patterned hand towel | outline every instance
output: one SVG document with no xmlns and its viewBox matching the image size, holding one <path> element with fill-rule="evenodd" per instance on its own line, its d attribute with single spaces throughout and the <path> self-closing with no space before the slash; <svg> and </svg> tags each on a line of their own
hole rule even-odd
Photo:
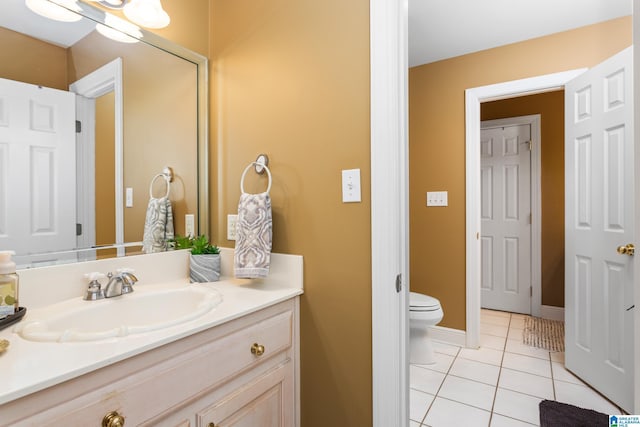
<svg viewBox="0 0 640 427">
<path fill-rule="evenodd" d="M 149 201 L 146 216 L 143 239 L 143 251 L 147 253 L 162 252 L 167 250 L 168 245 L 167 241 L 174 238 L 173 218 L 171 201 L 166 197 L 156 199 L 152 197 Z"/>
<path fill-rule="evenodd" d="M 272 243 L 272 222 L 271 201 L 267 192 L 258 194 L 241 194 L 238 207 L 238 216 L 236 226 L 236 243 L 234 257 L 235 276 L 239 278 L 263 278 L 268 276 Z"/>
</svg>

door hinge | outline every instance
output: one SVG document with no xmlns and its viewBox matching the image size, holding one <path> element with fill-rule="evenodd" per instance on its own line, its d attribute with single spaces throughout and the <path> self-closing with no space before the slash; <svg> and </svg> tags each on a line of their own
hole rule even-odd
<svg viewBox="0 0 640 427">
<path fill-rule="evenodd" d="M 402 275 L 400 274 L 399 273 L 396 277 L 395 284 L 397 294 L 398 293 L 400 293 L 402 289 Z"/>
<path fill-rule="evenodd" d="M 81 236 L 82 234 L 82 224 L 77 223 L 76 226 L 76 236 Z"/>
<path fill-rule="evenodd" d="M 528 143 L 528 147 L 529 151 L 532 151 L 532 140 L 529 140 Z"/>
<path fill-rule="evenodd" d="M 531 212 L 528 216 L 528 224 L 530 224 L 531 226 L 532 222 L 532 214 Z"/>
<path fill-rule="evenodd" d="M 75 122 L 75 132 L 77 133 L 81 133 L 82 131 L 82 126 L 81 121 L 77 120 Z"/>
<path fill-rule="evenodd" d="M 533 295 L 533 290 L 531 285 L 530 287 L 530 297 L 534 296 Z"/>
</svg>

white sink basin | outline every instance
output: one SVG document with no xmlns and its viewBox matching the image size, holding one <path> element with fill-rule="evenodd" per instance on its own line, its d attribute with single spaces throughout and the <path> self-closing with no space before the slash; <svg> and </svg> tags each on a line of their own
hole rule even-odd
<svg viewBox="0 0 640 427">
<path fill-rule="evenodd" d="M 195 319 L 205 314 L 221 303 L 222 297 L 217 290 L 196 285 L 189 285 L 174 289 L 152 290 L 143 290 L 117 297 L 95 301 L 74 300 L 65 305 L 64 303 L 54 309 L 45 310 L 28 317 L 15 327 L 14 332 L 29 341 L 69 342 L 92 341 L 115 337 L 120 337 L 162 329 Z"/>
</svg>

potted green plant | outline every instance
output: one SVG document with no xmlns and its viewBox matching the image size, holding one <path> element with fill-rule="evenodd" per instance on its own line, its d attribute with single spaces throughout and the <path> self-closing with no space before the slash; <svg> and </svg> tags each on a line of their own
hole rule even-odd
<svg viewBox="0 0 640 427">
<path fill-rule="evenodd" d="M 192 236 L 176 236 L 172 241 L 172 246 L 176 249 L 190 249 L 190 278 L 191 282 L 211 282 L 220 280 L 221 266 L 220 251 L 217 246 L 211 244 L 206 236 L 201 235 L 196 237 Z"/>
</svg>

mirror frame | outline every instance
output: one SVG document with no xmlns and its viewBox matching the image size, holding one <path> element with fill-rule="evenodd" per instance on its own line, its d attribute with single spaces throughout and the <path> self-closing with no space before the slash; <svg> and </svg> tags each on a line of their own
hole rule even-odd
<svg viewBox="0 0 640 427">
<path fill-rule="evenodd" d="M 209 164 L 208 159 L 209 155 L 208 138 L 209 127 L 208 96 L 209 91 L 208 64 L 208 58 L 176 43 L 161 37 L 143 28 L 138 27 L 126 20 L 82 1 L 78 1 L 76 10 L 68 9 L 97 23 L 102 24 L 115 30 L 126 34 L 144 43 L 192 63 L 196 65 L 197 85 L 197 181 L 198 188 L 197 195 L 197 234 L 209 236 Z M 123 28 L 134 25 L 140 34 L 131 33 L 107 23 L 107 15 L 116 22 L 121 21 L 127 23 Z M 66 7 L 55 0 L 47 0 L 62 7 Z M 127 241 L 114 247 L 127 246 Z"/>
</svg>

